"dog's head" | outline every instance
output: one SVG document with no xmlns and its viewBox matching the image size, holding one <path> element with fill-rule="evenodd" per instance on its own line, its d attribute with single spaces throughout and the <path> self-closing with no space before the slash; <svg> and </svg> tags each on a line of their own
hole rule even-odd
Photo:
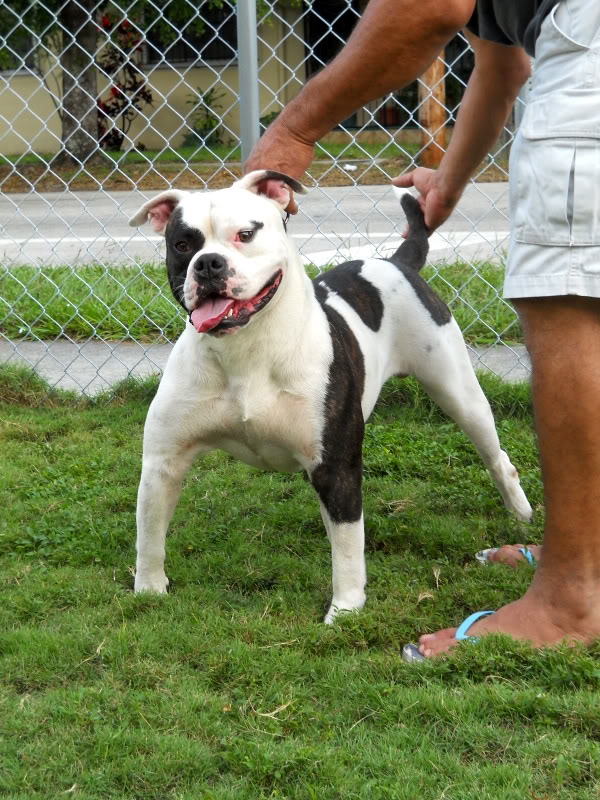
<svg viewBox="0 0 600 800">
<path fill-rule="evenodd" d="M 149 220 L 154 230 L 165 236 L 167 274 L 173 294 L 187 312 L 196 330 L 217 335 L 236 332 L 271 302 L 285 276 L 289 260 L 289 246 L 282 217 L 290 199 L 289 189 L 299 193 L 307 191 L 298 181 L 280 173 L 261 169 L 248 174 L 227 189 L 210 192 L 189 192 L 175 189 L 164 192 L 146 203 L 131 219 L 129 224 L 137 227 Z"/>
</svg>

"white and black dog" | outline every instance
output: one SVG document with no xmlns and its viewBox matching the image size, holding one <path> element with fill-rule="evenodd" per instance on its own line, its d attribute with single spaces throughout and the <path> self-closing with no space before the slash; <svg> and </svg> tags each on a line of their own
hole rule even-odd
<svg viewBox="0 0 600 800">
<path fill-rule="evenodd" d="M 428 240 L 418 201 L 406 194 L 401 201 L 409 222 L 409 236 L 391 258 L 351 261 L 309 280 L 286 230 L 283 215 L 289 200 L 288 186 L 296 192 L 306 191 L 296 180 L 276 172 L 256 170 L 226 189 L 209 192 L 166 191 L 144 205 L 129 223 L 137 227 L 148 220 L 166 239 L 166 262 L 171 291 L 190 317 L 170 356 L 157 393 L 149 409 L 144 431 L 143 466 L 138 496 L 136 591 L 166 592 L 168 581 L 164 569 L 166 531 L 186 472 L 196 455 L 218 448 L 257 468 L 285 471 L 305 470 L 317 493 L 333 556 L 333 596 L 325 621 L 331 623 L 338 611 L 360 609 L 365 601 L 364 531 L 361 496 L 363 429 L 385 381 L 392 376 L 414 375 L 434 400 L 461 426 L 475 445 L 510 510 L 521 520 L 529 519 L 532 511 L 519 483 L 517 472 L 499 445 L 491 410 L 474 374 L 459 328 L 447 308 L 418 273 L 427 258 Z"/>
</svg>

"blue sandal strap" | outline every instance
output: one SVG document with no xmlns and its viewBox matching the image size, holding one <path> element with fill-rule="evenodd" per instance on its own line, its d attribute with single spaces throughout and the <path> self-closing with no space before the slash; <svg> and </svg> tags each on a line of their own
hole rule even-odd
<svg viewBox="0 0 600 800">
<path fill-rule="evenodd" d="M 460 641 L 461 640 L 469 639 L 476 640 L 476 637 L 467 636 L 467 632 L 476 621 L 482 617 L 490 615 L 494 613 L 494 611 L 489 610 L 487 611 L 479 611 L 472 614 L 463 621 L 456 631 L 455 635 L 455 639 Z"/>
<path fill-rule="evenodd" d="M 535 567 L 536 563 L 534 559 L 532 554 L 527 547 L 522 547 L 524 548 L 519 548 L 519 552 L 523 555 L 530 565 Z"/>
</svg>

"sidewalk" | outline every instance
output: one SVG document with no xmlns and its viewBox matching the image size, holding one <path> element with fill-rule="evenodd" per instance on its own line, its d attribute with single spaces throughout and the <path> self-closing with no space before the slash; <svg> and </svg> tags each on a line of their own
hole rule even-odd
<svg viewBox="0 0 600 800">
<path fill-rule="evenodd" d="M 128 376 L 143 377 L 160 373 L 164 368 L 173 344 L 141 344 L 134 342 L 112 343 L 96 340 L 83 343 L 77 343 L 63 339 L 50 342 L 13 342 L 5 340 L 0 341 L 0 363 L 26 364 L 33 367 L 38 374 L 46 379 L 52 387 L 79 391 L 91 396 L 107 389 Z M 514 382 L 528 380 L 530 376 L 529 359 L 523 345 L 511 347 L 502 345 L 497 347 L 469 349 L 472 362 L 477 370 L 490 371 L 508 381 Z"/>
</svg>

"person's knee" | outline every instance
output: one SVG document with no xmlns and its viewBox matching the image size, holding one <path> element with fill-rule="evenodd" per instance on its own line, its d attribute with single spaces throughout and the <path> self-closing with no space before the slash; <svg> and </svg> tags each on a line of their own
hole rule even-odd
<svg viewBox="0 0 600 800">
<path fill-rule="evenodd" d="M 560 296 L 525 298 L 517 298 L 512 301 L 520 321 L 526 345 L 532 359 L 540 350 L 544 351 L 550 348 L 554 353 L 564 345 L 569 349 L 575 343 L 583 341 L 596 342 L 600 336 L 600 299 L 596 298 L 568 295 Z"/>
</svg>

